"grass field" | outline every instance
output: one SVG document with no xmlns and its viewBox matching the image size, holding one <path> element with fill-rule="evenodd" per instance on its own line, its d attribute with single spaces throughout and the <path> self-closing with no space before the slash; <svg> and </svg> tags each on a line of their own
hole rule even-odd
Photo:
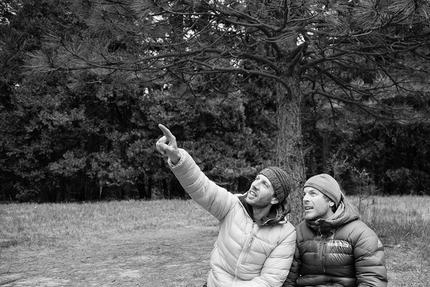
<svg viewBox="0 0 430 287">
<path fill-rule="evenodd" d="M 0 286 L 202 286 L 208 270 L 208 261 L 211 249 L 217 233 L 217 222 L 193 201 L 187 200 L 158 200 L 154 201 L 133 201 L 72 204 L 0 204 Z M 351 199 L 360 208 L 362 219 L 376 231 L 386 247 L 387 266 L 389 274 L 389 286 L 395 287 L 422 286 L 430 286 L 430 197 L 373 197 L 363 200 L 356 198 Z"/>
</svg>

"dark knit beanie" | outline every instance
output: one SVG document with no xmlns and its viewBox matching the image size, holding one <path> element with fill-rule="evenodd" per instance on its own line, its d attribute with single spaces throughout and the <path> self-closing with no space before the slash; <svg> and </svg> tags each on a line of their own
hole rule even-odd
<svg viewBox="0 0 430 287">
<path fill-rule="evenodd" d="M 279 203 L 281 203 L 288 197 L 291 188 L 287 173 L 283 170 L 277 167 L 272 166 L 266 168 L 259 172 L 259 174 L 261 174 L 268 178 L 270 182 L 271 183 L 275 193 L 275 197 L 278 199 Z"/>
<path fill-rule="evenodd" d="M 327 174 L 320 174 L 314 176 L 310 178 L 305 182 L 304 187 L 311 187 L 316 189 L 325 195 L 336 204 L 337 207 L 340 202 L 343 194 L 342 193 L 340 187 L 338 183 L 334 178 Z"/>
</svg>

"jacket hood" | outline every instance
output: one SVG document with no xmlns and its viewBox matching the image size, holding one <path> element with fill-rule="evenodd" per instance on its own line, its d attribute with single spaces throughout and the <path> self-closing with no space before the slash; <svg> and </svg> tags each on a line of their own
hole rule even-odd
<svg viewBox="0 0 430 287">
<path fill-rule="evenodd" d="M 317 231 L 324 233 L 331 230 L 336 229 L 340 226 L 344 225 L 354 220 L 359 219 L 359 213 L 355 206 L 354 206 L 345 198 L 343 198 L 338 207 L 335 213 L 330 217 L 326 219 L 319 219 L 311 221 L 306 221 L 306 224 L 311 228 Z"/>
<path fill-rule="evenodd" d="M 283 204 L 279 204 L 273 205 L 268 215 L 268 216 L 262 218 L 261 220 L 264 222 L 263 225 L 269 225 L 284 224 L 288 222 L 288 213 L 289 215 L 291 209 L 290 206 L 288 198 L 286 198 L 283 202 Z M 253 219 L 254 219 L 252 206 L 247 203 L 245 199 L 246 199 L 247 193 L 237 195 L 241 203 L 244 207 L 249 216 Z"/>
</svg>

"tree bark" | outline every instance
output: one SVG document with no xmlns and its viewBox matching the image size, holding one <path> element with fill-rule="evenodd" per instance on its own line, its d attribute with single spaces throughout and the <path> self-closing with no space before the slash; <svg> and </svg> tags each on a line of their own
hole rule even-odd
<svg viewBox="0 0 430 287">
<path fill-rule="evenodd" d="M 305 170 L 303 152 L 301 116 L 301 94 L 299 90 L 299 81 L 290 76 L 287 80 L 290 89 L 289 92 L 283 84 L 277 84 L 277 100 L 278 104 L 277 113 L 277 124 L 279 129 L 278 133 L 276 157 L 278 166 L 282 167 L 290 176 L 292 184 L 291 192 L 289 197 L 291 206 L 291 222 L 295 225 L 302 220 L 301 192 L 305 177 Z"/>
</svg>

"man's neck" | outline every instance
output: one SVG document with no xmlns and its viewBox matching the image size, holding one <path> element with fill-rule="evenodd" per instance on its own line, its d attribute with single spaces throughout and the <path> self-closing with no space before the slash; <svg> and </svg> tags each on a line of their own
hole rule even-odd
<svg viewBox="0 0 430 287">
<path fill-rule="evenodd" d="M 262 224 L 263 222 L 262 218 L 263 218 L 269 215 L 270 210 L 272 206 L 273 205 L 268 205 L 268 206 L 261 208 L 253 206 L 252 205 L 253 214 L 253 218 L 258 224 Z"/>
</svg>

